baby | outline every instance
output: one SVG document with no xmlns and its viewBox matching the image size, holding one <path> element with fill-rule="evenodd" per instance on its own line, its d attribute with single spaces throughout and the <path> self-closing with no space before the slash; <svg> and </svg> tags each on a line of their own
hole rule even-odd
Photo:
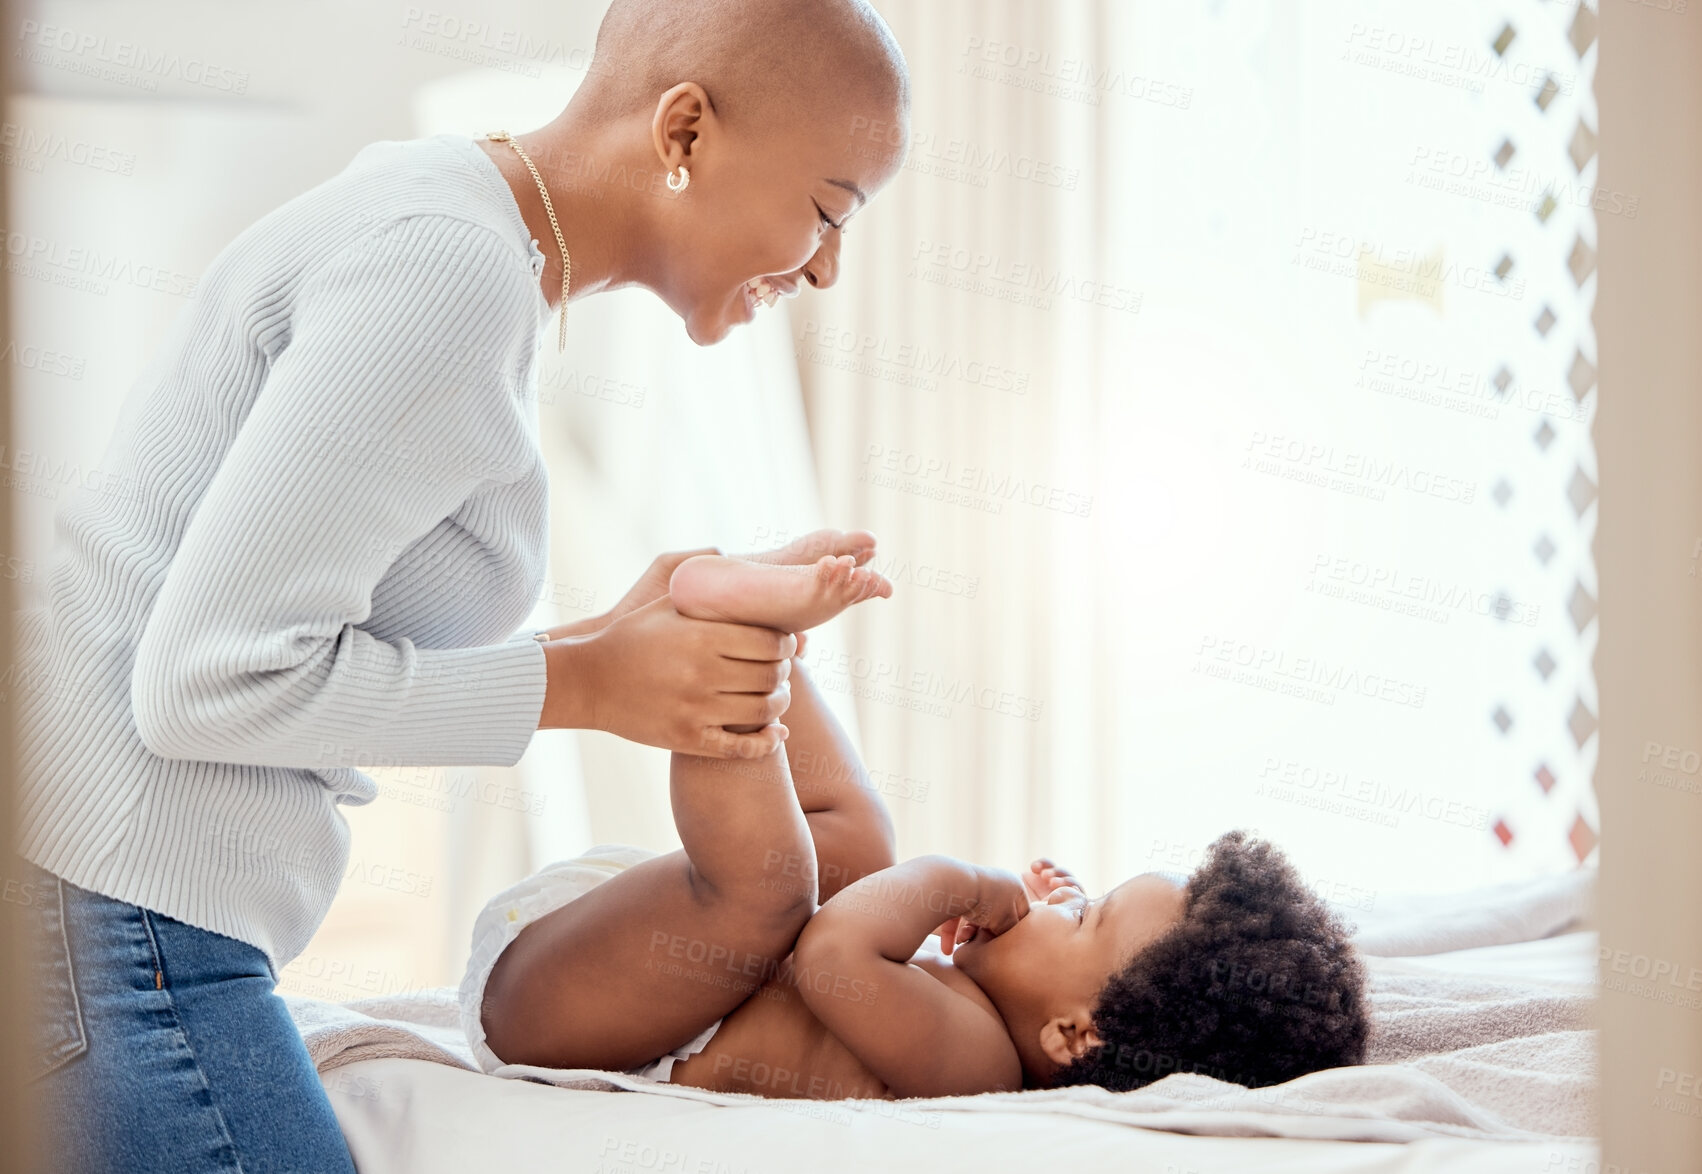
<svg viewBox="0 0 1702 1174">
<path fill-rule="evenodd" d="M 512 1064 L 625 1071 L 706 1089 L 819 1099 L 941 1096 L 1084 1083 L 1127 1090 L 1184 1070 L 1256 1087 L 1362 1059 L 1367 1027 L 1362 971 L 1341 925 L 1272 846 L 1231 833 L 1218 839 L 1185 885 L 1155 872 L 1137 876 L 1090 900 L 1070 873 L 1042 858 L 1021 875 L 933 854 L 896 864 L 891 820 L 845 736 L 797 658 L 791 660 L 787 741 L 766 759 L 734 760 L 673 754 L 670 787 L 681 850 L 660 855 L 611 847 L 547 868 L 494 898 L 479 918 L 462 995 L 462 1022 L 483 1068 Z M 891 584 L 867 566 L 873 536 L 824 532 L 791 549 L 849 550 L 797 566 L 704 554 L 679 564 L 667 591 L 681 614 L 801 632 L 866 599 L 891 595 Z"/>
</svg>

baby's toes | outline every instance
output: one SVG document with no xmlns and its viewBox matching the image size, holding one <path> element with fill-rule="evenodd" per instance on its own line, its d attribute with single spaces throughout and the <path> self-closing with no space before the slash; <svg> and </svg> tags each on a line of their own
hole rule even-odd
<svg viewBox="0 0 1702 1174">
<path fill-rule="evenodd" d="M 886 582 L 883 576 L 866 568 L 859 568 L 858 574 L 861 576 L 857 598 L 858 603 L 862 601 L 880 594 L 882 585 Z"/>
<path fill-rule="evenodd" d="M 859 565 L 867 561 L 873 554 L 876 543 L 876 538 L 871 532 L 864 530 L 854 530 L 845 533 L 844 538 Z"/>
<path fill-rule="evenodd" d="M 865 587 L 860 597 L 860 601 L 865 599 L 890 596 L 892 589 L 890 581 L 877 572 L 871 571 Z"/>
<path fill-rule="evenodd" d="M 831 588 L 837 585 L 842 580 L 844 572 L 844 562 L 839 556 L 829 555 L 824 555 L 815 562 L 815 571 L 818 582 L 825 588 Z"/>
</svg>

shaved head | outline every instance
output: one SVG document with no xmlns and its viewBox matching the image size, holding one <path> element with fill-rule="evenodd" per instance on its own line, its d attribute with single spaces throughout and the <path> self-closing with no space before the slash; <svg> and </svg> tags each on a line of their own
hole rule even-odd
<svg viewBox="0 0 1702 1174">
<path fill-rule="evenodd" d="M 780 299 L 832 288 L 840 273 L 843 236 L 871 201 L 902 169 L 909 142 L 909 81 L 904 57 L 890 30 L 866 0 L 612 0 L 599 28 L 591 66 L 563 110 L 547 127 L 516 138 L 542 162 L 541 182 L 557 192 L 566 243 L 591 290 L 637 285 L 653 291 L 681 318 L 692 341 L 708 346 Z M 523 167 L 505 175 L 547 252 L 554 226 Z"/>
<path fill-rule="evenodd" d="M 733 127 L 766 118 L 831 115 L 853 104 L 907 111 L 909 103 L 908 73 L 902 52 L 882 18 L 863 0 L 613 0 L 599 28 L 591 68 L 574 101 L 599 118 L 612 119 L 649 111 L 659 95 L 681 81 L 702 85 L 716 113 Z"/>
</svg>

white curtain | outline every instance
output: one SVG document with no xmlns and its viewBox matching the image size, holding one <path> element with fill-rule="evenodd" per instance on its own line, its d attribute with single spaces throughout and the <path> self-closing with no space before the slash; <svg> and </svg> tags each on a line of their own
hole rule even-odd
<svg viewBox="0 0 1702 1174">
<path fill-rule="evenodd" d="M 850 230 L 842 287 L 798 304 L 794 324 L 828 515 L 876 529 L 885 554 L 901 583 L 891 606 L 858 611 L 834 681 L 858 695 L 868 761 L 925 785 L 925 800 L 894 803 L 903 854 L 939 850 L 1009 864 L 1050 853 L 1099 886 L 1146 869 L 1188 869 L 1212 836 L 1237 825 L 1272 835 L 1329 898 L 1367 909 L 1385 889 L 1453 888 L 1578 864 L 1594 847 L 1589 731 L 1591 629 L 1567 605 L 1591 580 L 1587 505 L 1567 493 L 1591 468 L 1587 392 L 1567 383 L 1577 347 L 1589 353 L 1589 284 L 1566 273 L 1574 236 L 1594 240 L 1588 173 L 1567 158 L 1576 123 L 1590 121 L 1589 48 L 1568 42 L 1571 10 L 1552 4 L 1219 4 L 892 1 L 882 6 L 908 56 L 916 95 L 908 166 Z M 1424 182 L 1459 165 L 1475 178 L 1463 188 Z M 1546 221 L 1532 210 L 1557 185 L 1563 202 Z M 1495 158 L 1504 138 L 1516 139 L 1517 166 Z"/>
</svg>

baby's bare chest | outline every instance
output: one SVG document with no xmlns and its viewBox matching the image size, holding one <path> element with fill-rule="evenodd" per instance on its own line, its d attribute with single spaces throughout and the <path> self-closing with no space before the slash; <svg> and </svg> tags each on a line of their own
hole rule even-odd
<svg viewBox="0 0 1702 1174">
<path fill-rule="evenodd" d="M 673 1066 L 672 1082 L 719 1091 L 747 1093 L 769 1097 L 815 1099 L 883 1098 L 889 1094 L 885 1085 L 810 1012 L 799 995 L 790 973 L 770 980 L 728 1016 L 702 1052 Z"/>
</svg>

